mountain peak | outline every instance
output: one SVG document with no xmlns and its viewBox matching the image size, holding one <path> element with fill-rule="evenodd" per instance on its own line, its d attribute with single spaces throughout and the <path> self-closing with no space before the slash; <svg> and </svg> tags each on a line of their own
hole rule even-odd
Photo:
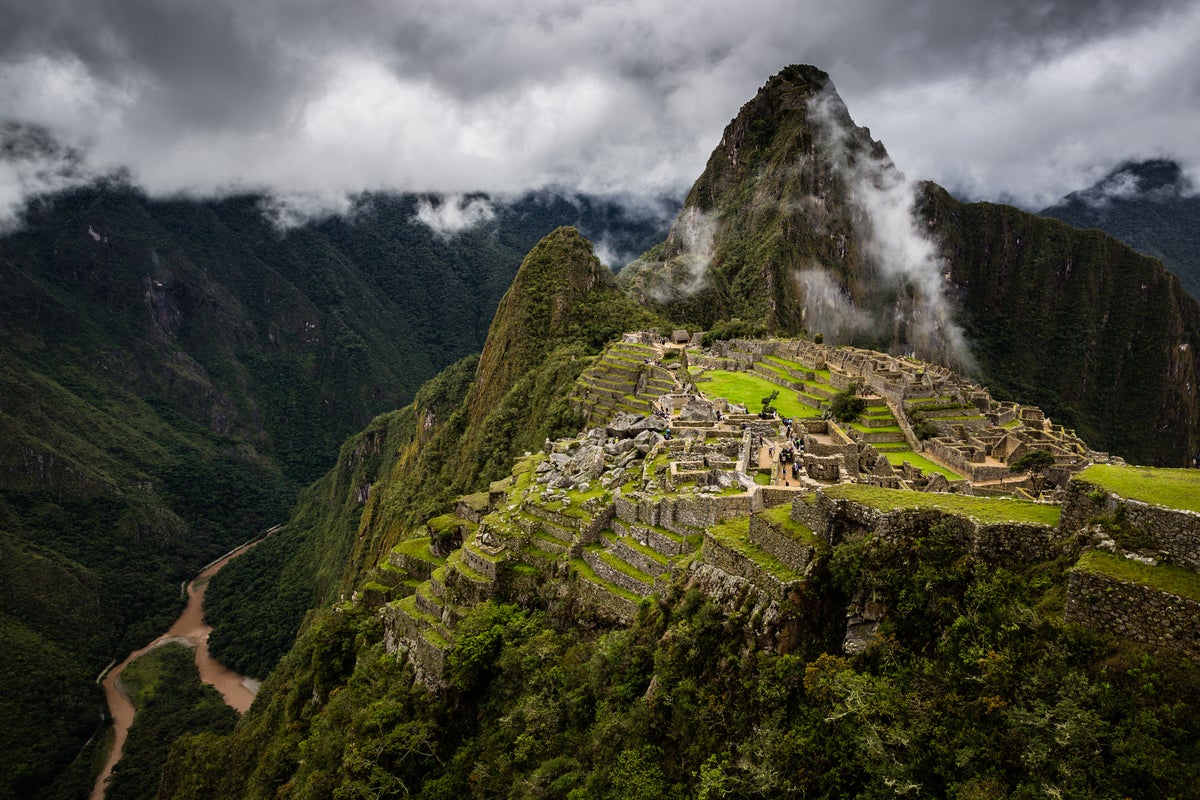
<svg viewBox="0 0 1200 800">
<path fill-rule="evenodd" d="M 568 333 L 577 319 L 582 301 L 594 291 L 606 288 L 616 292 L 613 274 L 594 256 L 592 244 L 573 227 L 564 226 L 556 229 L 541 239 L 523 260 L 510 287 L 499 303 L 480 358 L 470 410 L 471 420 L 482 419 L 519 376 L 536 365 L 552 347 L 554 341 Z"/>
</svg>

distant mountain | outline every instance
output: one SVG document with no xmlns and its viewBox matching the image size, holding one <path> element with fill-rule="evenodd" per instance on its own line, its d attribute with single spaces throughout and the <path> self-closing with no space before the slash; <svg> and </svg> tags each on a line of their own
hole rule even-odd
<svg viewBox="0 0 1200 800">
<path fill-rule="evenodd" d="M 819 332 L 829 341 L 916 355 L 972 373 L 1001 397 L 1037 404 L 1097 447 L 1141 463 L 1184 466 L 1200 449 L 1200 308 L 1160 263 L 1097 231 L 1083 231 L 1003 205 L 960 203 L 937 185 L 906 180 L 867 129 L 855 125 L 827 75 L 812 66 L 790 66 L 770 80 L 727 127 L 666 239 L 618 276 L 624 287 L 686 327 L 708 328 L 730 318 L 759 321 L 778 333 Z"/>
<path fill-rule="evenodd" d="M 1039 212 L 1043 216 L 1057 218 L 1077 228 L 1095 228 L 1106 231 L 1138 251 L 1160 259 L 1169 270 L 1178 276 L 1185 289 L 1200 301 L 1200 193 L 1183 172 L 1179 164 L 1171 160 L 1155 159 L 1123 164 L 1093 186 L 1070 194 L 1055 204 Z"/>
<path fill-rule="evenodd" d="M 44 198 L 28 208 L 21 229 L 0 239 L 0 676 L 8 702 L 0 713 L 0 796 L 29 797 L 55 780 L 67 797 L 91 762 L 75 755 L 96 729 L 99 707 L 92 681 L 105 664 L 153 638 L 177 610 L 180 583 L 211 558 L 287 517 L 299 490 L 330 467 L 343 440 L 378 414 L 410 403 L 421 384 L 453 362 L 480 350 L 497 305 L 531 246 L 560 224 L 579 224 L 614 254 L 639 252 L 664 235 L 663 218 L 607 199 L 547 193 L 506 200 L 381 194 L 359 197 L 351 213 L 282 231 L 274 227 L 265 198 L 246 196 L 214 201 L 153 200 L 118 182 Z M 339 565 L 331 579 L 309 578 L 294 602 L 302 612 L 335 588 Z"/>
</svg>

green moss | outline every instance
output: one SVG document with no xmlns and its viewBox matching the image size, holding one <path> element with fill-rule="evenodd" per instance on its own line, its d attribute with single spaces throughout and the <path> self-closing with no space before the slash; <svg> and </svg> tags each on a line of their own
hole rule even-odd
<svg viewBox="0 0 1200 800">
<path fill-rule="evenodd" d="M 827 497 L 856 502 L 884 511 L 911 509 L 930 509 L 965 516 L 982 523 L 1014 522 L 1054 526 L 1058 525 L 1061 507 L 1016 500 L 978 497 L 953 494 L 931 493 L 887 489 L 857 484 L 843 484 L 822 490 Z"/>
<path fill-rule="evenodd" d="M 1200 602 L 1200 574 L 1178 566 L 1163 564 L 1152 566 L 1114 554 L 1097 551 L 1089 551 L 1081 556 L 1074 569 L 1093 572 L 1127 582 L 1135 583 Z"/>
<path fill-rule="evenodd" d="M 1122 497 L 1164 507 L 1200 513 L 1200 470 L 1186 469 L 1169 469 L 1098 464 L 1089 467 L 1077 475 L 1076 479 L 1098 486 Z"/>
</svg>

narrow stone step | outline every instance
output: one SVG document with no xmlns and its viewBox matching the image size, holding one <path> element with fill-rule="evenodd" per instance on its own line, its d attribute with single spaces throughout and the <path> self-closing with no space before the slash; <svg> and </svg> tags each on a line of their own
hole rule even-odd
<svg viewBox="0 0 1200 800">
<path fill-rule="evenodd" d="M 619 536 L 613 532 L 604 532 L 601 536 L 605 547 L 624 561 L 642 572 L 653 576 L 661 575 L 669 570 L 669 558 L 628 536 Z"/>
<path fill-rule="evenodd" d="M 629 625 L 635 620 L 641 597 L 596 574 L 590 565 L 581 558 L 573 558 L 570 562 L 572 570 L 580 579 L 578 584 L 581 596 L 598 614 L 618 623 Z"/>
<path fill-rule="evenodd" d="M 598 546 L 584 547 L 582 555 L 584 560 L 598 576 L 619 586 L 636 595 L 643 596 L 651 594 L 654 589 L 654 576 L 646 573 L 627 563 L 613 553 Z"/>
</svg>

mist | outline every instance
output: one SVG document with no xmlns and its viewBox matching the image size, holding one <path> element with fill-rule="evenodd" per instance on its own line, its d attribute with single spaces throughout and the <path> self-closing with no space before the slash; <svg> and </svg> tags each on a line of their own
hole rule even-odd
<svg viewBox="0 0 1200 800">
<path fill-rule="evenodd" d="M 852 215 L 855 234 L 868 261 L 860 280 L 879 282 L 865 293 L 866 297 L 893 298 L 886 306 L 870 309 L 872 323 L 863 322 L 864 308 L 830 309 L 831 304 L 851 302 L 845 293 L 834 292 L 804 271 L 796 278 L 806 292 L 805 318 L 835 319 L 839 330 L 888 332 L 894 349 L 971 373 L 976 363 L 963 330 L 955 320 L 948 266 L 939 254 L 936 243 L 925 234 L 915 212 L 918 185 L 905 177 L 885 155 L 878 155 L 865 145 L 863 132 L 853 129 L 845 106 L 832 89 L 827 89 L 809 103 L 808 114 L 821 152 L 836 175 L 846 183 L 850 205 L 858 212 Z"/>
</svg>

